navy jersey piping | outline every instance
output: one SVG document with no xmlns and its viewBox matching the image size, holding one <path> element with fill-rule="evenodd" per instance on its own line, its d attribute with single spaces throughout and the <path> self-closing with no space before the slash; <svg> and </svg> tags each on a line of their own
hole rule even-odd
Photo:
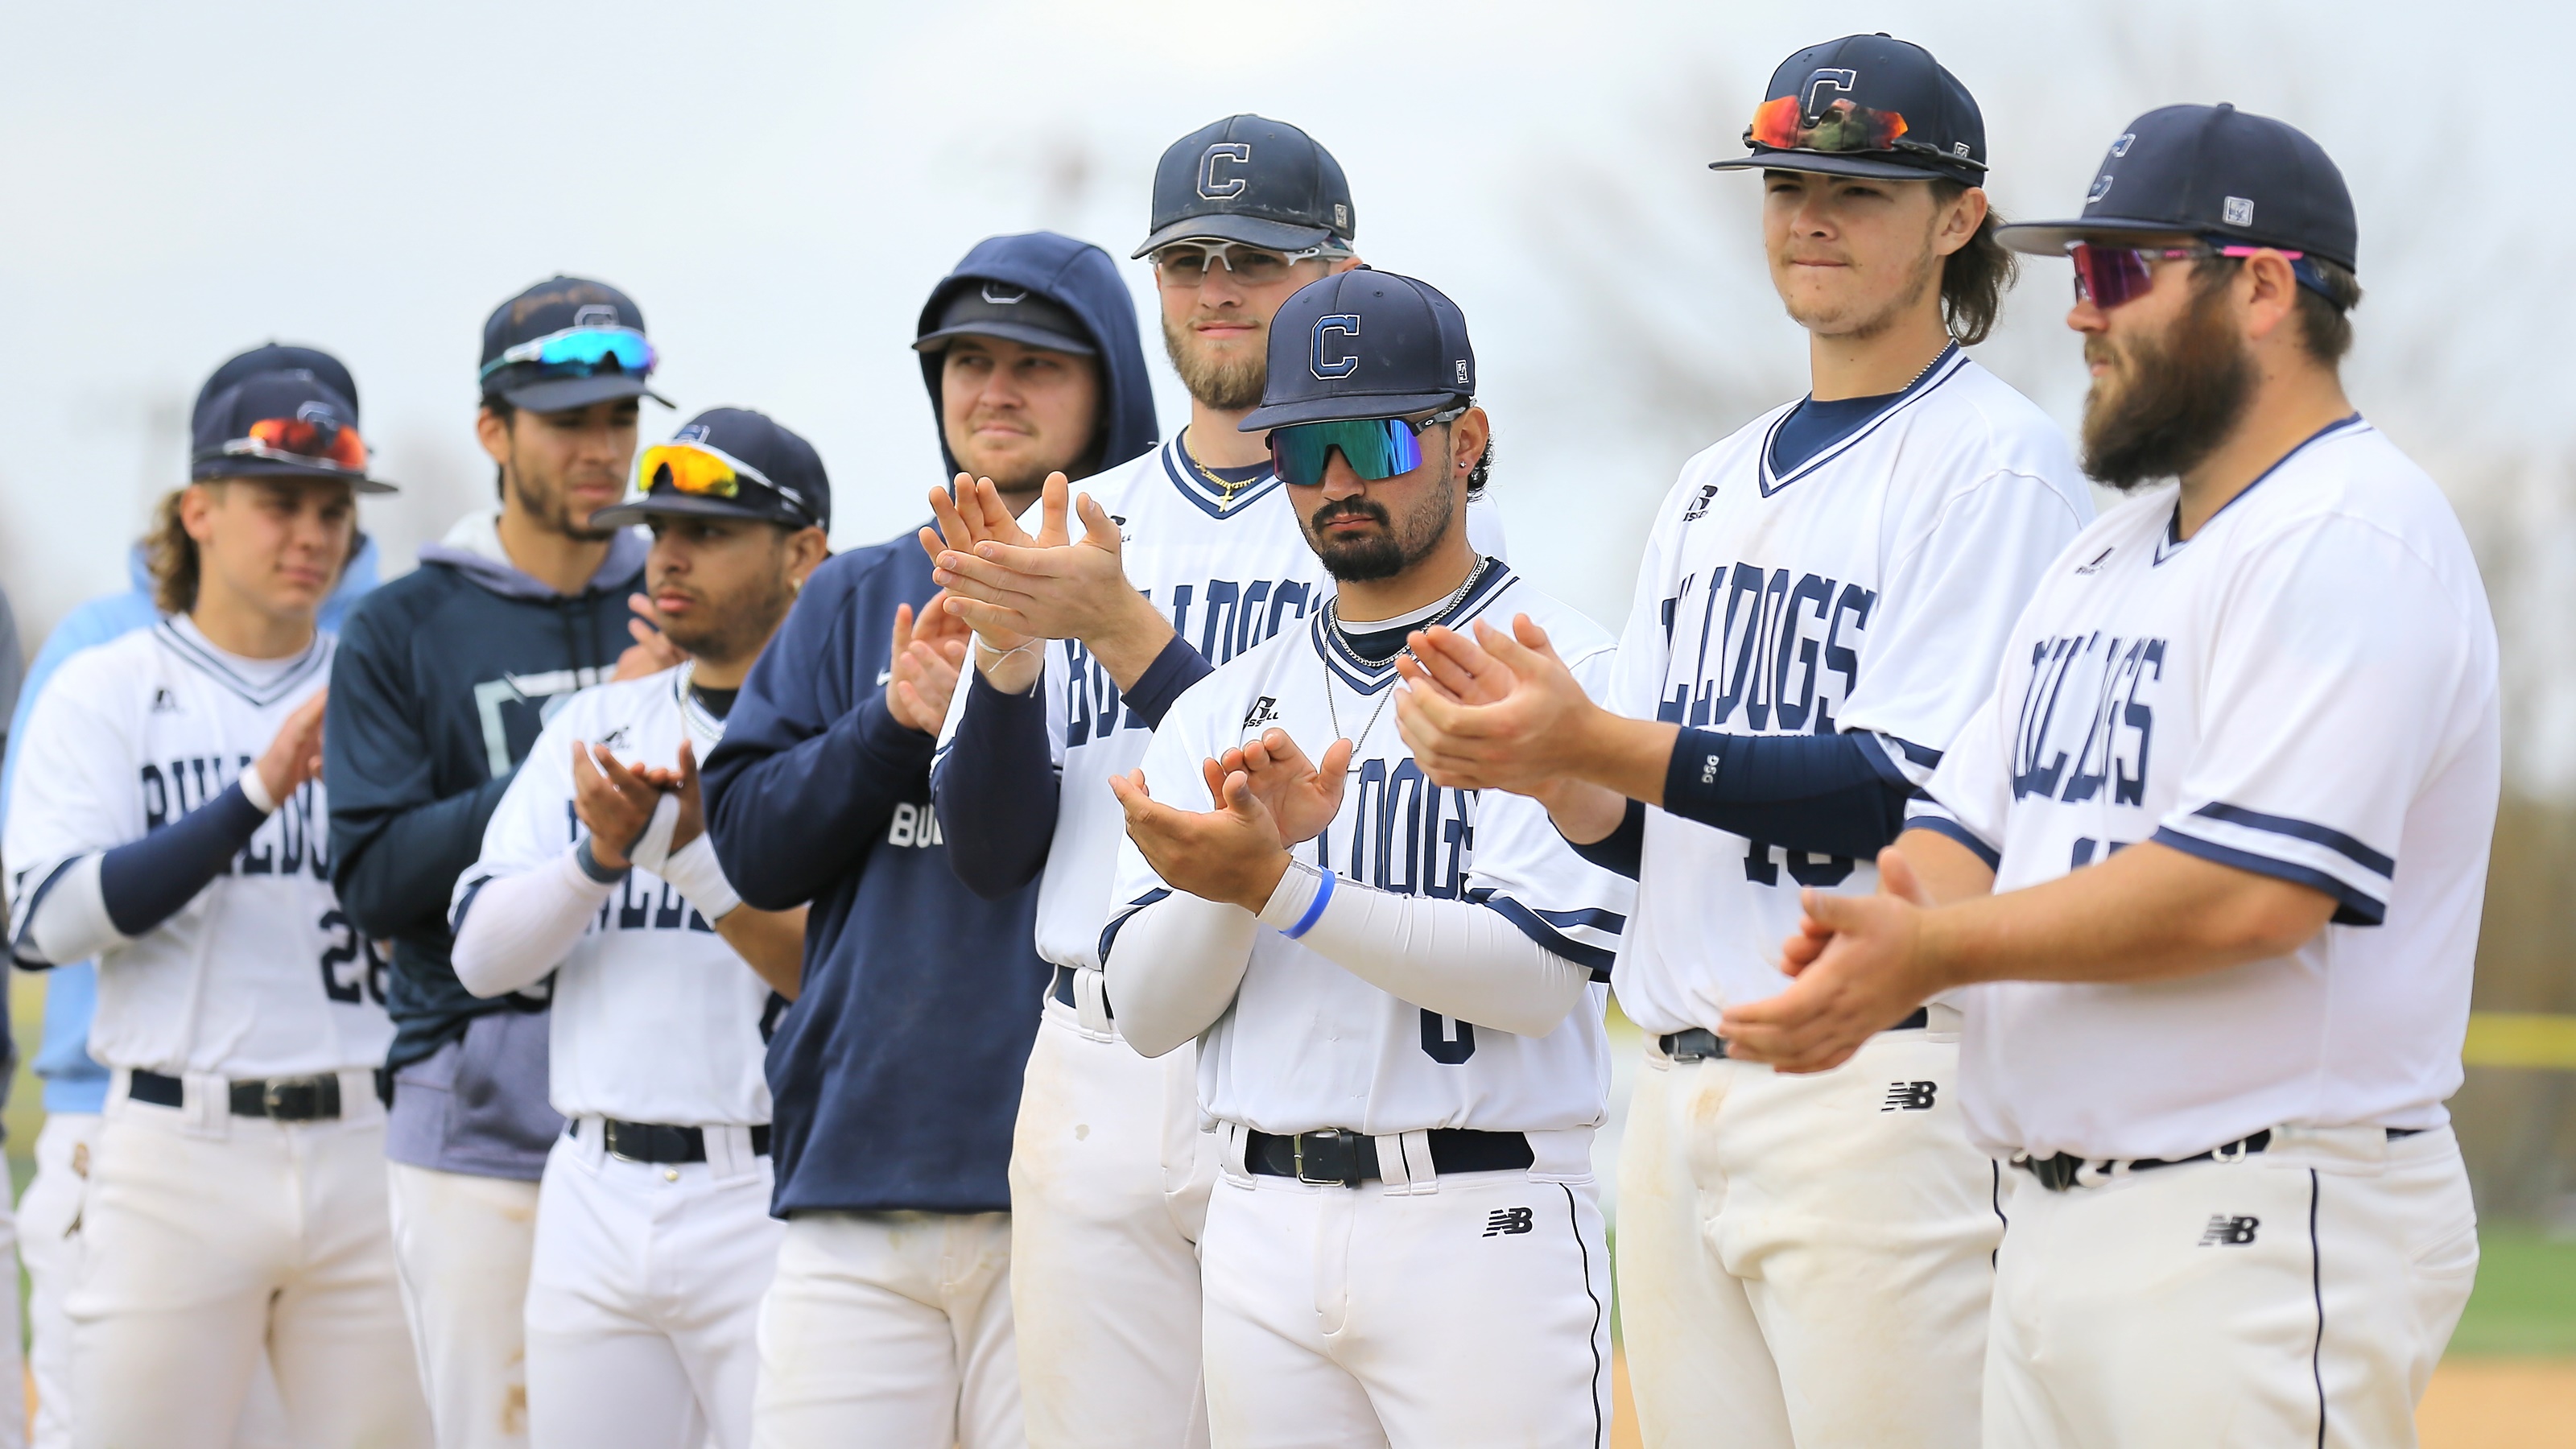
<svg viewBox="0 0 2576 1449">
<path fill-rule="evenodd" d="M 1312 645 L 1334 677 L 1362 696 L 1386 690 L 1398 677 L 1393 657 L 1376 663 L 1363 659 L 1350 649 L 1330 621 L 1332 612 L 1320 608 L 1309 615 Z M 1520 578 L 1504 562 L 1487 557 L 1478 566 L 1483 575 L 1475 579 L 1455 606 L 1440 616 L 1424 620 L 1412 627 L 1422 630 L 1437 625 L 1458 629 L 1481 613 Z"/>
<path fill-rule="evenodd" d="M 1227 519 L 1244 513 L 1252 502 L 1278 489 L 1282 485 L 1275 471 L 1256 479 L 1235 493 L 1231 506 L 1223 504 L 1221 490 L 1212 490 L 1207 481 L 1183 461 L 1181 453 L 1186 435 L 1184 431 L 1162 447 L 1161 460 L 1166 475 L 1178 492 L 1201 511 L 1212 518 Z"/>
<path fill-rule="evenodd" d="M 2298 444 L 2223 504 L 2201 526 L 2203 531 L 2221 515 L 2312 445 L 2355 425 L 2368 429 L 2359 412 L 2354 412 L 2325 426 Z M 2179 537 L 2180 501 L 2178 496 L 2173 511 L 2157 544 L 2151 567 L 2157 567 L 2179 552 L 2191 541 Z"/>
<path fill-rule="evenodd" d="M 1774 480 L 1769 462 L 1776 433 L 1791 414 L 1785 411 L 1767 427 L 1756 455 L 1755 479 L 1762 496 L 1767 498 L 1827 466 L 1925 396 L 1959 374 L 1966 362 L 1954 340 L 1936 357 L 1923 376 L 1910 385 L 1873 418 L 1849 436 L 1834 443 L 1787 474 Z"/>
<path fill-rule="evenodd" d="M 166 619 L 153 630 L 156 641 L 242 699 L 262 709 L 275 704 L 329 663 L 331 652 L 325 635 L 319 629 L 305 652 L 276 679 L 263 688 L 243 678 L 219 658 L 179 633 Z"/>
</svg>

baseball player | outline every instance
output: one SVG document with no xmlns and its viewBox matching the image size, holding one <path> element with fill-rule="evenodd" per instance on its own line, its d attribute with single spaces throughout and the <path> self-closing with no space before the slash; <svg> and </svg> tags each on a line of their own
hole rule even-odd
<svg viewBox="0 0 2576 1449">
<path fill-rule="evenodd" d="M 334 879 L 350 914 L 370 936 L 394 941 L 389 1006 L 398 1030 L 385 1062 L 396 1240 L 408 1310 L 443 1449 L 509 1449 L 526 1443 L 522 1325 L 539 1177 L 564 1121 L 549 1107 L 544 985 L 490 1000 L 466 991 L 449 965 L 449 903 L 457 879 L 472 863 L 509 777 L 562 697 L 608 678 L 628 647 L 626 600 L 640 588 L 646 542 L 635 530 L 591 525 L 591 514 L 624 498 L 634 459 L 638 413 L 656 358 L 639 310 L 624 294 L 595 281 L 556 276 L 501 304 L 484 325 L 477 434 L 498 472 L 498 505 L 463 517 L 441 543 L 422 549 L 420 568 L 380 589 L 352 613 L 335 667 L 327 745 Z"/>
<path fill-rule="evenodd" d="M 1622 1148 L 1619 1274 L 1640 1422 L 1647 1444 L 1697 1442 L 1717 1423 L 1739 1444 L 1973 1445 L 1983 1336 L 1999 1220 L 1995 1166 L 1965 1138 L 1956 1102 L 1956 1006 L 1896 1010 L 1843 1071 L 1799 1078 L 1729 1057 L 1720 1013 L 1781 991 L 1776 932 L 1795 925 L 1800 887 L 1865 894 L 1911 798 L 1990 686 L 2007 630 L 2049 560 L 2089 517 L 2088 493 L 2054 424 L 1957 349 L 1985 334 L 2010 273 L 1982 187 L 1987 148 L 1980 113 L 1968 91 L 1919 46 L 1857 35 L 1797 52 L 1777 70 L 1747 133 L 1750 155 L 1715 164 L 1761 174 L 1765 247 L 1783 303 L 1810 335 L 1811 395 L 1766 414 L 1688 462 L 1654 522 L 1611 690 L 1596 706 L 1561 663 L 1489 625 L 1440 647 L 1487 694 L 1418 688 L 1398 698 L 1399 724 L 1433 782 L 1536 791 L 1571 841 L 1639 877 L 1637 904 L 1616 971 L 1620 1002 L 1648 1037 Z"/>
<path fill-rule="evenodd" d="M 1021 532 L 996 490 L 960 488 L 957 505 L 933 499 L 942 526 L 935 578 L 977 633 L 974 675 L 952 705 L 932 790 L 957 871 L 988 898 L 1038 880 L 1037 950 L 1055 969 L 1029 1065 L 1011 1159 L 1012 1281 L 1030 1440 L 1040 1446 L 1178 1445 L 1198 1437 L 1199 1271 L 1194 1245 L 1214 1171 L 1213 1142 L 1199 1131 L 1188 1052 L 1150 1063 L 1119 1047 L 1113 1009 L 1101 993 L 1097 948 L 1123 823 L 1107 780 L 1135 766 L 1166 707 L 1211 667 L 1302 621 L 1330 596 L 1331 580 L 1307 547 L 1258 438 L 1236 428 L 1262 396 L 1271 314 L 1301 285 L 1356 265 L 1351 194 L 1335 158 L 1294 126 L 1244 114 L 1211 124 L 1168 147 L 1157 166 L 1151 232 L 1134 254 L 1153 259 L 1166 351 L 1192 398 L 1189 427 L 1161 448 L 1094 477 L 1070 524 L 1064 483 L 1048 483 L 1036 536 Z M 1499 530 L 1476 508 L 1485 553 L 1500 553 Z"/>
<path fill-rule="evenodd" d="M 967 650 L 964 624 L 935 606 L 930 564 L 909 535 L 842 554 L 817 571 L 780 635 L 750 674 L 707 775 L 708 830 L 727 872 L 754 906 L 812 905 L 801 994 L 778 1023 L 767 1061 L 775 1111 L 776 1213 L 787 1221 L 762 1319 L 753 1430 L 764 1449 L 868 1445 L 899 1449 L 1015 1449 L 1026 1444 L 1010 1294 L 1010 1141 L 1046 969 L 1032 947 L 1033 885 L 986 904 L 959 882 L 930 799 L 930 754 Z M 1105 251 L 1057 233 L 1039 232 L 983 239 L 930 291 L 913 341 L 947 464 L 1032 493 L 1043 477 L 1151 449 L 1156 423 L 1133 299 Z"/>
<path fill-rule="evenodd" d="M 2474 1206 L 2443 1102 L 2456 1088 L 2500 767 L 2496 638 L 2470 546 L 2437 485 L 2353 410 L 2336 377 L 2357 298 L 2355 212 L 2339 172 L 2317 143 L 2286 124 L 2221 106 L 2187 105 L 2141 115 L 2110 146 L 2079 219 L 2013 228 L 2011 245 L 2075 261 L 2077 329 L 2094 377 L 2082 425 L 2087 471 L 2131 496 L 2060 553 L 2012 633 L 2001 678 L 1944 760 L 1874 899 L 1810 895 L 1788 992 L 1726 1014 L 1738 1049 L 1801 1071 L 1841 1059 L 1864 1022 L 1944 990 L 1968 990 L 1962 1104 L 1976 1143 L 2010 1164 L 1987 1372 L 1986 1443 L 2001 1449 L 2194 1444 L 2413 1445 L 2413 1410 L 2468 1296 L 2477 1263 Z"/>
<path fill-rule="evenodd" d="M 390 1037 L 383 964 L 329 887 L 319 737 L 334 642 L 314 621 L 355 544 L 355 494 L 391 491 L 369 475 L 354 405 L 308 370 L 253 375 L 218 394 L 196 417 L 190 484 L 152 558 L 164 620 L 65 662 L 32 711 L 6 829 L 17 961 L 33 966 L 97 957 L 100 989 L 90 1049 L 114 1074 L 78 1215 L 83 1244 L 69 1301 L 76 1445 L 227 1445 L 266 1346 L 297 1442 L 427 1445 L 430 1431 L 399 1304 L 381 1163 L 384 1123 L 371 1072 Z"/>
<path fill-rule="evenodd" d="M 20 1258 L 29 1280 L 27 1376 L 36 1400 L 27 1439 L 38 1449 L 65 1449 L 71 1437 L 70 1326 L 62 1307 L 78 1263 L 81 1186 L 101 1128 L 110 1075 L 87 1051 L 96 988 L 93 961 L 52 966 L 47 972 L 42 1039 L 31 1066 L 43 1085 L 44 1124 L 34 1145 L 35 1172 L 19 1202 Z M 147 543 L 137 543 L 129 554 L 130 589 L 86 601 L 67 614 L 45 639 L 28 671 L 12 715 L 10 738 L 23 738 L 34 702 L 64 662 L 82 652 L 160 622 Z M 339 360 L 318 349 L 269 343 L 229 358 L 205 382 L 192 409 L 192 427 L 199 425 L 209 404 L 239 381 L 266 372 L 308 372 L 357 406 L 355 384 Z M 243 1412 L 235 1449 L 265 1449 L 288 1442 L 264 1353 Z M 321 629 L 335 632 L 348 607 L 377 583 L 377 548 L 364 535 L 317 618 Z M 165 497 L 155 526 L 172 549 L 185 534 L 179 510 L 184 488 Z M 18 758 L 14 751 L 0 759 L 0 818 L 5 818 Z"/>
<path fill-rule="evenodd" d="M 1577 673 L 1606 688 L 1614 651 L 1609 635 L 1468 544 L 1465 499 L 1488 465 L 1489 423 L 1473 401 L 1473 355 L 1459 309 L 1426 283 L 1367 269 L 1320 280 L 1291 297 L 1274 319 L 1264 404 L 1239 424 L 1268 442 L 1306 538 L 1339 587 L 1318 615 L 1221 665 L 1168 711 L 1138 772 L 1112 782 L 1128 822 L 1101 956 L 1128 1043 L 1157 1056 L 1197 1037 L 1198 1106 L 1215 1122 L 1224 1165 L 1202 1235 L 1207 1390 L 1213 1443 L 1224 1446 L 1608 1444 L 1607 1253 L 1588 1152 L 1609 1088 L 1603 985 L 1633 888 L 1568 848 L 1533 800 L 1430 785 L 1385 717 L 1407 635 L 1503 611 L 1558 638 Z M 1333 741 L 1318 770 L 1304 770 L 1295 740 Z"/>
<path fill-rule="evenodd" d="M 649 521 L 648 589 L 670 642 L 691 656 L 676 669 L 578 692 L 555 714 L 495 809 L 478 862 L 458 880 L 453 961 L 460 981 L 479 996 L 504 996 L 552 975 L 551 1102 L 570 1124 L 550 1156 L 541 1187 L 527 1311 L 530 1438 L 547 1446 L 749 1445 L 755 1372 L 754 1324 L 780 1236 L 770 1215 L 770 1097 L 762 1072 L 767 1014 L 799 985 L 804 911 L 768 912 L 740 905 L 706 839 L 695 757 L 716 745 L 743 678 L 827 548 L 831 493 L 820 459 L 805 440 L 757 412 L 721 408 L 701 414 L 639 461 L 640 496 L 594 515 L 595 527 Z"/>
</svg>

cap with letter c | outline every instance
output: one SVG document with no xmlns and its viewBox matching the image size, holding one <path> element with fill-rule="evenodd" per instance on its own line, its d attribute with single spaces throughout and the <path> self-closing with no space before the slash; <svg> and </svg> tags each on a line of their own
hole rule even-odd
<svg viewBox="0 0 2576 1449">
<path fill-rule="evenodd" d="M 1399 417 L 1465 402 L 1475 392 L 1475 364 L 1463 314 L 1456 304 L 1428 283 L 1398 274 L 1363 267 L 1330 275 L 1304 286 L 1286 300 L 1272 320 L 1268 349 L 1268 374 L 1262 401 L 1238 426 L 1246 433 L 1297 424 Z"/>
<path fill-rule="evenodd" d="M 1143 257 L 1173 242 L 1201 238 L 1233 241 L 1284 252 L 1351 243 L 1355 235 L 1355 214 L 1343 170 L 1330 152 L 1292 124 L 1240 113 L 1203 127 L 1169 146 L 1156 166 L 1149 236 L 1130 256 Z"/>
<path fill-rule="evenodd" d="M 537 413 L 572 411 L 605 401 L 644 397 L 671 406 L 647 384 L 659 358 L 646 336 L 641 310 L 623 291 L 589 279 L 558 275 L 531 286 L 496 309 L 485 324 L 479 377 L 484 397 Z"/>
<path fill-rule="evenodd" d="M 2088 240 L 2144 242 L 2185 236 L 2218 245 L 2267 247 L 2319 257 L 2356 273 L 2357 221 L 2351 196 L 2340 171 L 2318 143 L 2290 124 L 2223 104 L 2166 106 L 2137 117 L 2108 148 L 2077 219 L 2007 224 L 1996 233 L 2000 243 L 2027 254 L 2062 255 L 2070 244 Z"/>
<path fill-rule="evenodd" d="M 1897 180 L 1945 178 L 1971 186 L 1983 186 L 1987 168 L 1986 136 L 1980 108 L 1965 86 L 1920 46 L 1879 33 L 1848 36 L 1803 49 L 1780 64 L 1743 136 L 1749 155 L 1709 163 L 1713 170 L 1781 170 Z"/>
</svg>

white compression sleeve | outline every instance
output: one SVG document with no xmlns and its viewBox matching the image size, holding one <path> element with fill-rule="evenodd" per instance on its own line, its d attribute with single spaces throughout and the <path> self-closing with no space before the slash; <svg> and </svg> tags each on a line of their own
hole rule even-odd
<svg viewBox="0 0 2576 1449">
<path fill-rule="evenodd" d="M 18 935 L 22 959 L 30 957 L 54 965 L 83 961 L 127 940 L 107 913 L 101 882 L 103 854 L 81 856 L 62 869 L 42 892 Z"/>
<path fill-rule="evenodd" d="M 1498 912 L 1474 902 L 1395 894 L 1336 878 L 1331 899 L 1298 941 L 1398 999 L 1445 1016 L 1533 1038 L 1550 1033 L 1580 1003 L 1592 973 L 1586 968 L 1543 949 Z M 1288 931 L 1307 915 L 1323 880 L 1319 870 L 1294 861 L 1258 918 L 1265 925 Z"/>
<path fill-rule="evenodd" d="M 578 864 L 574 850 L 567 850 L 545 864 L 521 874 L 491 878 L 474 894 L 452 948 L 451 961 L 459 981 L 476 996 L 495 997 L 533 984 L 561 963 L 617 883 L 594 881 Z"/>
<path fill-rule="evenodd" d="M 667 853 L 656 872 L 682 894 L 711 925 L 742 904 L 740 898 L 728 882 L 716 857 L 710 836 L 702 833 L 685 846 Z"/>
<path fill-rule="evenodd" d="M 1177 892 L 1136 911 L 1121 925 L 1104 969 L 1110 1004 L 1121 1036 L 1143 1056 L 1157 1058 L 1198 1037 L 1227 1011 L 1240 985 L 1257 926 L 1253 916 L 1239 907 Z"/>
</svg>

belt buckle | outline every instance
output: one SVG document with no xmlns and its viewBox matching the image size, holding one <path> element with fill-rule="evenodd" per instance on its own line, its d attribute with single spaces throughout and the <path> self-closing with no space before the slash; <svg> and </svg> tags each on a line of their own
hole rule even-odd
<svg viewBox="0 0 2576 1449">
<path fill-rule="evenodd" d="M 1711 1059 L 1723 1059 L 1725 1054 L 1722 1040 L 1706 1028 L 1690 1028 L 1666 1037 L 1666 1053 L 1668 1060 L 1678 1063 L 1695 1062 Z"/>
<path fill-rule="evenodd" d="M 290 1120 L 297 1115 L 290 1111 L 291 1096 L 299 1093 L 303 1100 L 299 1104 L 307 1109 L 301 1115 L 307 1118 L 312 1117 L 313 1095 L 310 1083 L 294 1079 L 270 1078 L 261 1083 L 261 1102 L 263 1115 L 273 1119 Z"/>
<path fill-rule="evenodd" d="M 1296 1181 L 1311 1185 L 1350 1186 L 1356 1183 L 1356 1160 L 1352 1145 L 1360 1135 L 1344 1129 L 1335 1128 L 1291 1136 L 1292 1159 Z M 1336 1176 L 1309 1176 L 1307 1169 L 1307 1145 L 1310 1138 L 1320 1147 L 1328 1142 L 1341 1152 L 1343 1172 Z"/>
</svg>

